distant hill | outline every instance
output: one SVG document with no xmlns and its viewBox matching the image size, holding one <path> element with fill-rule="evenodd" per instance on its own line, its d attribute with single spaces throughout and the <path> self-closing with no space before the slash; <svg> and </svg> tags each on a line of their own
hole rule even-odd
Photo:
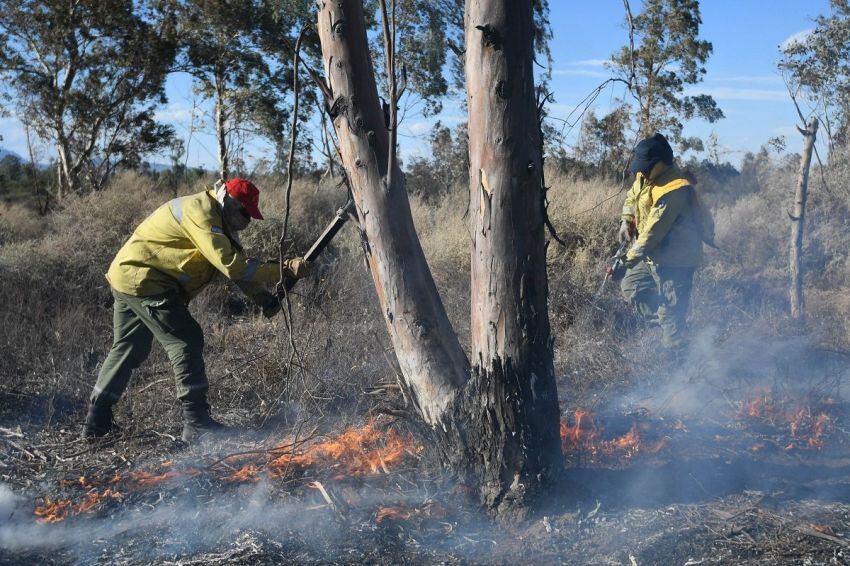
<svg viewBox="0 0 850 566">
<path fill-rule="evenodd" d="M 15 152 L 1 148 L 0 149 L 0 159 L 2 159 L 6 157 L 7 156 L 11 156 L 16 157 L 19 161 L 24 161 L 24 158 Z"/>
<path fill-rule="evenodd" d="M 155 162 L 145 162 L 144 167 L 154 172 L 160 173 L 171 169 L 171 165 Z M 0 159 L 2 159 L 9 155 L 17 158 L 23 163 L 28 162 L 25 158 L 13 151 L 2 148 L 0 148 Z M 38 163 L 37 165 L 39 169 L 47 169 L 51 164 L 43 163 Z"/>
</svg>

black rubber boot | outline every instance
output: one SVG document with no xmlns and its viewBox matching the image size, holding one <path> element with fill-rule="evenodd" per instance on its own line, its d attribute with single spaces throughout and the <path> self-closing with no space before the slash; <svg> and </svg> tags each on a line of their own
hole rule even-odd
<svg viewBox="0 0 850 566">
<path fill-rule="evenodd" d="M 104 436 L 114 429 L 112 406 L 100 406 L 90 405 L 81 434 L 82 438 L 90 441 Z"/>
<path fill-rule="evenodd" d="M 199 398 L 197 399 L 186 399 L 182 401 L 183 428 L 182 433 L 182 440 L 187 443 L 191 443 L 195 441 L 203 435 L 210 434 L 217 434 L 226 433 L 230 428 L 212 418 L 210 414 L 210 407 L 205 398 Z"/>
</svg>

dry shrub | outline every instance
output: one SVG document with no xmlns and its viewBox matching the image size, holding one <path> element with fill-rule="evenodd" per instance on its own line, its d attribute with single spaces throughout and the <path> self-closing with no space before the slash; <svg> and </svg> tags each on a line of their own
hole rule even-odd
<svg viewBox="0 0 850 566">
<path fill-rule="evenodd" d="M 0 205 L 0 245 L 35 239 L 42 235 L 47 227 L 47 220 L 30 207 L 12 203 Z"/>
<path fill-rule="evenodd" d="M 31 402 L 33 419 L 41 425 L 81 419 L 85 399 L 111 342 L 111 299 L 103 274 L 123 241 L 146 215 L 176 194 L 158 189 L 147 178 L 128 173 L 118 177 L 101 193 L 67 199 L 60 210 L 42 219 L 18 205 L 0 210 L 0 290 L 5 300 L 0 312 L 0 382 L 0 420 L 20 420 L 20 399 Z M 205 330 L 212 405 L 231 422 L 258 425 L 268 419 L 289 423 L 306 416 L 353 415 L 374 407 L 376 398 L 365 393 L 375 384 L 395 380 L 391 349 L 370 276 L 365 266 L 359 231 L 353 223 L 345 227 L 319 262 L 314 276 L 298 284 L 292 295 L 296 352 L 291 352 L 283 317 L 265 321 L 231 284 L 216 283 L 194 300 L 190 308 Z M 549 217 L 567 246 L 550 241 L 548 252 L 551 321 L 560 391 L 570 405 L 652 373 L 656 359 L 658 332 L 639 323 L 613 283 L 599 298 L 594 298 L 615 245 L 617 224 L 625 188 L 609 181 L 579 179 L 549 171 Z M 694 328 L 710 324 L 785 328 L 787 321 L 787 249 L 790 224 L 786 212 L 793 194 L 793 176 L 779 166 L 760 172 L 761 190 L 726 201 L 714 211 L 721 252 L 708 252 L 706 265 L 698 272 L 691 317 Z M 838 199 L 820 191 L 814 179 L 806 255 L 810 328 L 834 348 L 846 348 L 850 340 L 850 320 L 847 216 Z M 469 344 L 469 246 L 466 187 L 456 187 L 436 204 L 410 198 L 415 225 L 447 310 L 463 344 Z M 160 347 L 137 372 L 118 413 L 123 424 L 160 429 L 178 424 L 170 369 Z M 287 255 L 303 254 L 346 199 L 345 190 L 333 184 L 299 179 L 293 186 Z M 276 259 L 283 218 L 283 178 L 271 176 L 258 179 L 265 222 L 253 222 L 242 238 L 249 252 L 265 259 Z M 179 187 L 178 194 L 196 193 L 211 184 L 209 180 Z"/>
</svg>

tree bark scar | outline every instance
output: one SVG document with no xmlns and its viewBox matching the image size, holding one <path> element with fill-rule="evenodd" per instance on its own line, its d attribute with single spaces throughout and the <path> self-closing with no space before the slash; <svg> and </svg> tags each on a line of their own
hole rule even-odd
<svg viewBox="0 0 850 566">
<path fill-rule="evenodd" d="M 348 99 L 344 96 L 338 96 L 333 102 L 329 110 L 330 118 L 335 121 L 337 117 L 346 113 L 349 106 Z"/>
<path fill-rule="evenodd" d="M 484 219 L 485 215 L 489 217 L 492 198 L 492 194 L 485 170 L 482 168 L 480 171 L 480 184 L 481 190 L 479 206 L 479 214 L 481 219 L 480 224 L 482 227 L 482 235 L 486 236 L 486 232 L 490 229 L 489 222 L 485 225 Z"/>
<path fill-rule="evenodd" d="M 495 51 L 499 51 L 502 49 L 503 41 L 500 33 L 496 28 L 489 24 L 476 26 L 476 28 L 482 32 L 482 41 L 485 47 L 492 47 Z"/>
<path fill-rule="evenodd" d="M 426 321 L 420 318 L 413 319 L 413 333 L 416 338 L 421 340 L 428 336 L 430 331 L 430 327 Z"/>
<path fill-rule="evenodd" d="M 500 352 L 505 347 L 506 335 L 506 318 L 504 310 L 500 308 L 496 326 L 495 341 L 495 345 L 494 352 Z"/>
<path fill-rule="evenodd" d="M 495 90 L 496 95 L 501 99 L 506 100 L 510 98 L 510 92 L 508 88 L 507 89 L 507 84 L 505 80 L 499 80 L 496 85 Z"/>
<path fill-rule="evenodd" d="M 359 231 L 360 235 L 361 245 L 367 258 L 372 254 L 368 236 L 365 230 L 361 228 Z"/>
</svg>

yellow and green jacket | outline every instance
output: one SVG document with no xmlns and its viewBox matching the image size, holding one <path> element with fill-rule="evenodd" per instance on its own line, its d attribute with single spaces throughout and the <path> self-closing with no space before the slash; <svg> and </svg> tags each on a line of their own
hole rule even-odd
<svg viewBox="0 0 850 566">
<path fill-rule="evenodd" d="M 115 257 L 106 275 L 107 280 L 116 291 L 133 296 L 151 296 L 175 289 L 188 299 L 197 295 L 219 272 L 234 281 L 249 297 L 260 303 L 262 294 L 267 296 L 264 285 L 276 283 L 279 279 L 279 263 L 260 263 L 257 259 L 247 257 L 240 247 L 226 233 L 221 206 L 217 200 L 215 190 L 209 190 L 174 199 L 158 208 L 140 224 Z"/>
<path fill-rule="evenodd" d="M 695 267 L 701 264 L 703 253 L 703 241 L 698 201 L 695 190 L 676 165 L 658 163 L 648 178 L 638 173 L 635 181 L 628 193 L 623 207 L 622 218 L 629 221 L 634 221 L 639 235 L 626 255 L 628 260 L 647 258 L 659 266 L 680 267 Z"/>
</svg>

